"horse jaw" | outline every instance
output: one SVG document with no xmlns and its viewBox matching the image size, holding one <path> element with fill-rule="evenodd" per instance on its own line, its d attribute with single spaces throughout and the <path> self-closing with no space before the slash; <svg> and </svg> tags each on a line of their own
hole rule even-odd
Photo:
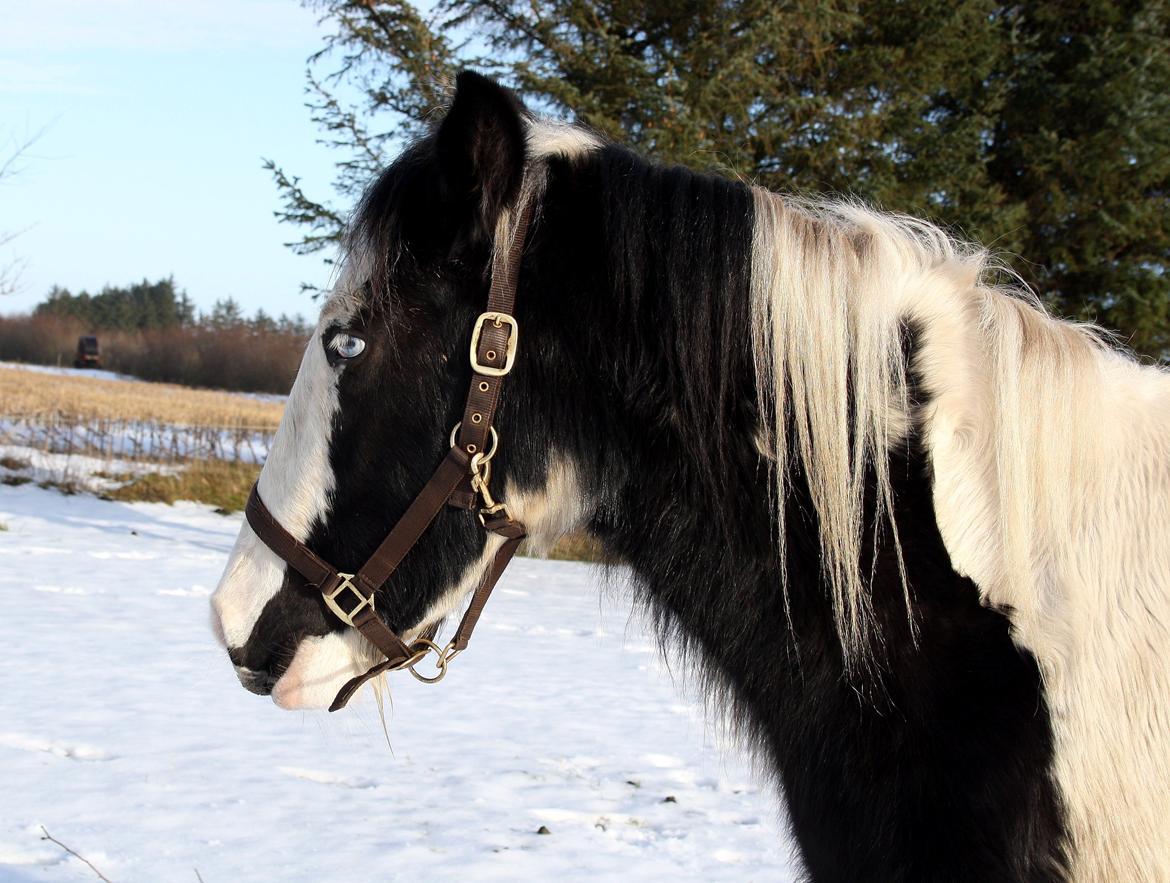
<svg viewBox="0 0 1170 883">
<path fill-rule="evenodd" d="M 278 707 L 288 710 L 326 709 L 347 681 L 369 669 L 380 660 L 376 651 L 356 630 L 348 629 L 342 632 L 302 639 L 291 663 L 272 689 L 272 700 Z M 579 527 L 583 519 L 584 506 L 576 469 L 568 459 L 554 457 L 550 463 L 543 488 L 520 490 L 509 483 L 504 494 L 514 516 L 526 525 L 535 549 L 545 550 L 566 533 Z M 478 558 L 467 567 L 456 584 L 443 593 L 418 624 L 401 636 L 408 643 L 451 616 L 481 582 L 503 539 L 491 534 Z"/>
</svg>

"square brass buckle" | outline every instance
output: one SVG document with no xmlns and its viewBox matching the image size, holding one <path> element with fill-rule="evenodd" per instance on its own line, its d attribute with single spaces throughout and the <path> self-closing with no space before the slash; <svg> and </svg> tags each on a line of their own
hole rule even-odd
<svg viewBox="0 0 1170 883">
<path fill-rule="evenodd" d="M 489 311 L 481 314 L 477 319 L 473 330 L 470 347 L 470 357 L 473 371 L 482 375 L 499 377 L 507 375 L 512 369 L 517 351 L 519 332 L 517 320 L 508 313 Z M 510 329 L 505 352 L 505 364 L 499 368 L 483 364 L 479 361 L 478 348 L 485 323 L 491 321 L 497 328 L 507 324 Z"/>
<path fill-rule="evenodd" d="M 366 597 L 352 581 L 355 575 L 351 573 L 338 572 L 337 576 L 342 580 L 332 592 L 324 594 L 324 598 L 328 607 L 344 622 L 351 627 L 356 627 L 352 618 L 366 607 L 373 609 L 374 605 L 373 596 Z M 336 599 L 345 590 L 351 591 L 357 598 L 359 603 L 348 613 L 340 606 Z"/>
</svg>

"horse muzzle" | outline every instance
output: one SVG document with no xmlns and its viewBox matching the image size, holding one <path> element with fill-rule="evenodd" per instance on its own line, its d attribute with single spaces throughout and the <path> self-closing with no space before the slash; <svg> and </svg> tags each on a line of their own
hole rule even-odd
<svg viewBox="0 0 1170 883">
<path fill-rule="evenodd" d="M 250 692 L 263 696 L 270 695 L 278 679 L 277 677 L 268 672 L 262 671 L 254 671 L 242 666 L 234 666 L 236 674 L 242 686 Z"/>
</svg>

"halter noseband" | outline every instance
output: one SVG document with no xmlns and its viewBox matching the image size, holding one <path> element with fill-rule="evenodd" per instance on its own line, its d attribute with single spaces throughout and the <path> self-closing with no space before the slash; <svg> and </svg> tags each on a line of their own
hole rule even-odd
<svg viewBox="0 0 1170 883">
<path fill-rule="evenodd" d="M 479 316 L 473 328 L 470 349 L 472 377 L 462 421 L 451 431 L 451 450 L 387 536 L 356 574 L 338 571 L 283 528 L 260 499 L 257 485 L 253 487 L 245 511 L 249 526 L 270 549 L 323 594 L 326 605 L 343 622 L 356 629 L 387 658 L 344 684 L 328 710 L 342 709 L 362 684 L 383 672 L 409 669 L 417 679 L 433 684 L 444 677 L 449 662 L 465 648 L 493 588 L 526 534 L 524 526 L 512 518 L 506 505 L 495 500 L 490 491 L 491 463 L 499 442 L 493 423 L 503 378 L 512 370 L 520 331 L 513 315 L 520 261 L 535 200 L 525 198 L 508 250 L 495 252 L 487 310 Z M 429 636 L 416 638 L 409 646 L 380 619 L 374 608 L 375 592 L 385 583 L 445 506 L 477 511 L 482 528 L 505 539 L 475 591 L 451 641 L 441 649 Z M 437 655 L 435 676 L 421 675 L 414 667 L 433 651 Z M 347 611 L 340 601 L 352 604 Z"/>
</svg>

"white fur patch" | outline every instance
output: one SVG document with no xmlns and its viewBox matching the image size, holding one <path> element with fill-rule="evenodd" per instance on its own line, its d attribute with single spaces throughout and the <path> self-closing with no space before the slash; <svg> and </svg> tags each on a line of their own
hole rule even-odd
<svg viewBox="0 0 1170 883">
<path fill-rule="evenodd" d="M 523 524 L 528 533 L 528 549 L 539 553 L 547 550 L 561 537 L 579 527 L 584 510 L 575 468 L 566 458 L 550 457 L 546 485 L 541 489 L 520 494 L 509 481 L 501 499 L 506 502 L 513 518 Z M 481 582 L 503 540 L 495 535 L 489 535 L 480 558 L 466 569 L 460 580 L 428 612 L 416 632 L 421 632 L 451 615 Z"/>
<path fill-rule="evenodd" d="M 349 680 L 365 671 L 377 661 L 371 647 L 356 630 L 347 629 L 341 632 L 309 637 L 301 641 L 288 668 L 273 688 L 272 699 L 277 706 L 287 710 L 327 709 L 343 685 Z"/>
<path fill-rule="evenodd" d="M 598 136 L 580 127 L 546 118 L 537 118 L 529 123 L 526 135 L 530 159 L 543 159 L 556 156 L 572 159 L 580 158 L 600 148 L 603 142 Z"/>
<path fill-rule="evenodd" d="M 923 434 L 933 469 L 936 518 L 954 568 L 975 581 L 986 603 L 1008 610 L 1016 641 L 1035 655 L 1041 669 L 1055 733 L 1055 777 L 1068 815 L 1075 881 L 1170 880 L 1170 539 L 1170 375 L 1135 363 L 1103 346 L 1092 330 L 1052 319 L 1022 292 L 984 284 L 988 259 L 924 222 L 882 215 L 854 205 L 803 203 L 757 190 L 752 294 L 758 322 L 754 343 L 761 398 L 790 410 L 795 436 L 789 440 L 782 420 L 762 430 L 761 447 L 777 465 L 777 492 L 784 496 L 785 450 L 791 444 L 811 481 L 833 588 L 840 634 L 848 647 L 866 626 L 869 597 L 858 565 L 861 470 L 867 459 L 877 472 L 880 495 L 889 501 L 884 459 L 907 425 L 906 379 L 900 364 L 901 321 L 913 320 L 921 332 L 917 368 L 931 397 Z"/>
<path fill-rule="evenodd" d="M 938 304 L 926 326 L 922 356 L 927 384 L 935 397 L 925 426 L 936 477 L 934 495 L 940 529 L 956 569 L 974 579 L 988 604 L 1009 608 L 1016 641 L 1034 654 L 1041 667 L 1055 734 L 1055 773 L 1069 817 L 1074 881 L 1170 880 L 1170 609 L 1170 377 L 1109 352 L 1072 325 L 1056 322 L 1027 305 L 986 292 L 981 299 Z"/>
<path fill-rule="evenodd" d="M 327 326 L 345 318 L 348 306 L 344 298 L 337 295 L 326 304 L 317 327 L 308 344 L 281 421 L 259 479 L 259 494 L 276 519 L 298 540 L 305 541 L 314 522 L 326 514 L 335 479 L 328 456 L 333 417 L 338 409 L 337 376 L 325 357 L 320 337 Z M 214 632 L 227 649 L 244 646 L 265 605 L 281 588 L 286 564 L 257 537 L 245 520 L 212 601 Z"/>
</svg>

